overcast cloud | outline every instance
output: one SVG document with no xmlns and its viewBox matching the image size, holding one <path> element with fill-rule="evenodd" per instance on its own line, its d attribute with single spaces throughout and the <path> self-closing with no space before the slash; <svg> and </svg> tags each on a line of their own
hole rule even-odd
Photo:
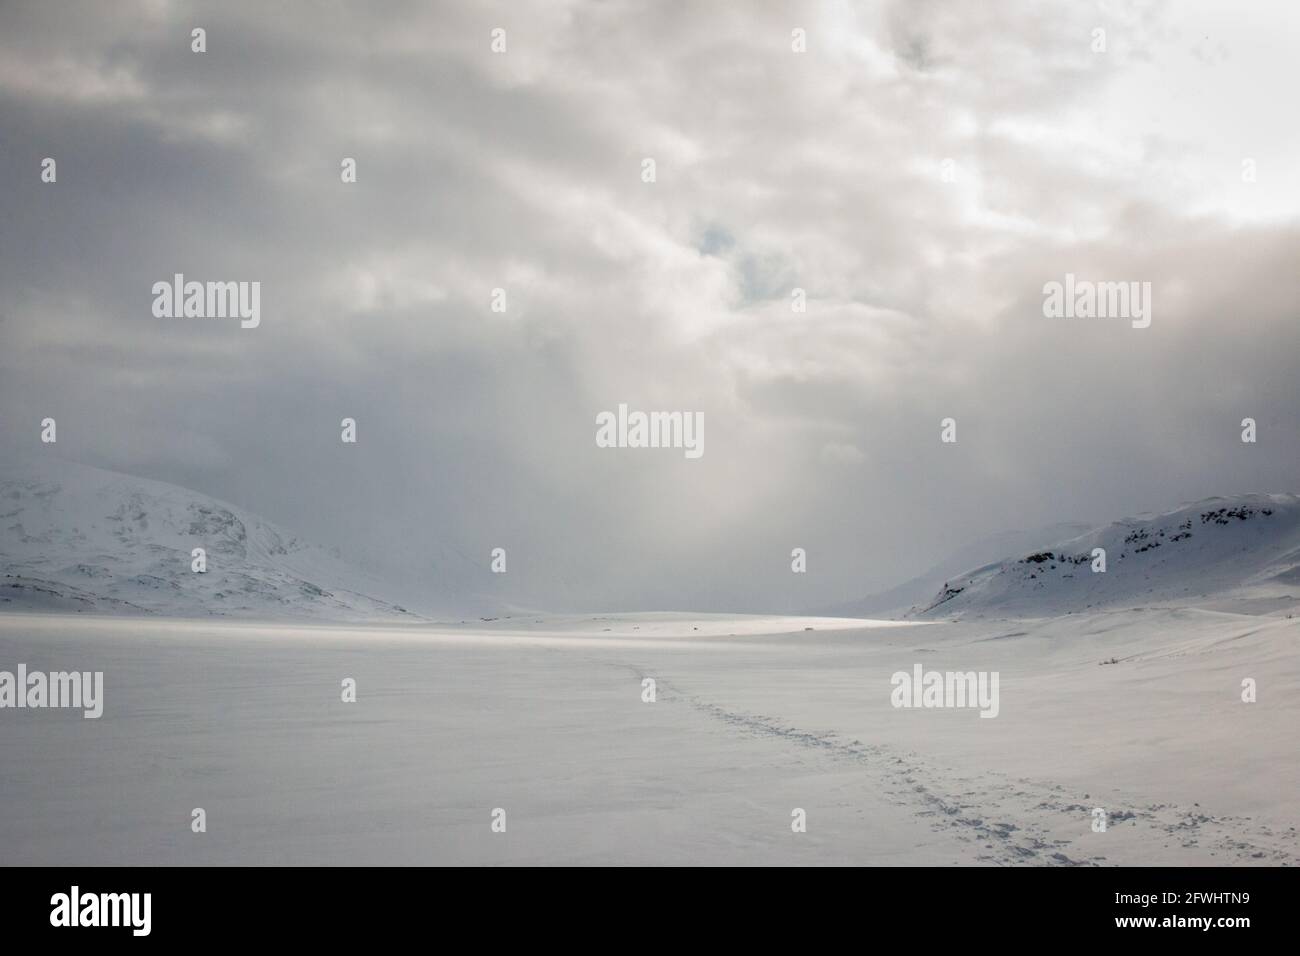
<svg viewBox="0 0 1300 956">
<path fill-rule="evenodd" d="M 913 575 L 979 534 L 1075 519 L 1105 520 L 1215 494 L 1300 490 L 1300 134 L 1291 100 L 1300 83 L 1300 5 L 1207 3 L 172 3 L 6 3 L 0 14 L 0 455 L 38 453 L 40 418 L 58 419 L 60 456 L 194 488 L 387 568 L 414 588 L 458 587 L 457 554 L 486 572 L 491 548 L 508 549 L 510 574 L 482 586 L 518 603 L 558 609 L 792 610 L 856 597 Z M 595 415 L 618 406 L 704 412 L 705 455 L 596 448 Z M 153 317 L 151 285 L 178 272 L 192 279 L 261 281 L 262 323 Z M 1044 318 L 1042 286 L 1065 275 L 1153 284 L 1154 321 Z M 807 548 L 808 574 L 790 574 L 790 548 Z M 358 420 L 357 445 L 338 441 L 343 416 Z M 939 420 L 957 419 L 958 443 L 940 444 Z M 340 183 L 341 158 L 357 158 L 358 183 Z M 1245 416 L 1259 422 L 1258 444 L 1239 441 Z M 58 160 L 57 184 L 39 180 L 45 156 Z M 207 29 L 207 53 L 190 52 L 194 26 Z M 492 28 L 507 30 L 507 53 L 490 52 Z M 506 314 L 489 310 L 494 287 L 508 290 Z M 807 30 L 807 53 L 791 52 L 791 29 Z M 657 160 L 657 183 L 641 182 L 642 158 Z M 791 311 L 793 288 L 807 290 L 807 312 Z M 1094 28 L 1106 30 L 1106 53 L 1092 51 Z"/>
</svg>

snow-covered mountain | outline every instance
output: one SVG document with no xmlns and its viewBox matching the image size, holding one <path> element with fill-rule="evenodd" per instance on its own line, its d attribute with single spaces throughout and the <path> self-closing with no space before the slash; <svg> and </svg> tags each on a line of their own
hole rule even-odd
<svg viewBox="0 0 1300 956">
<path fill-rule="evenodd" d="M 384 584 L 321 548 L 311 546 L 255 515 L 185 488 L 52 459 L 7 463 L 0 472 L 0 610 L 52 610 L 108 613 L 354 620 L 421 620 L 398 604 L 374 596 L 385 592 Z M 206 552 L 206 572 L 192 571 L 192 551 L 200 547 Z"/>
<path fill-rule="evenodd" d="M 1004 531 L 982 537 L 962 547 L 925 572 L 903 583 L 850 602 L 816 608 L 814 612 L 828 616 L 896 618 L 928 606 L 936 592 L 948 581 L 971 568 L 985 565 L 1008 556 L 1036 550 L 1053 543 L 1080 535 L 1092 529 L 1091 523 L 1064 522 L 1034 529 Z"/>
<path fill-rule="evenodd" d="M 1251 606 L 1261 610 L 1295 604 L 1300 591 L 1300 498 L 1292 494 L 1256 494 L 1202 500 L 1163 514 L 1129 518 L 1012 559 L 999 561 L 950 578 L 916 615 L 923 618 L 982 617 L 1046 617 L 1098 608 L 1145 606 L 1174 603 L 1241 608 Z M 1105 549 L 1105 572 L 1093 571 L 1094 549 Z"/>
</svg>

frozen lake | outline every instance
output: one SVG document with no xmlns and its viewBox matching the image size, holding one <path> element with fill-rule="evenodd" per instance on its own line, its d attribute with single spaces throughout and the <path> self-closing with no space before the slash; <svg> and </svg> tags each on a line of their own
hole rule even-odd
<svg viewBox="0 0 1300 956">
<path fill-rule="evenodd" d="M 1300 620 L 1189 610 L 1120 611 L 1044 622 L 902 625 L 858 621 L 655 614 L 506 620 L 471 625 L 358 627 L 41 615 L 0 615 L 0 669 L 104 671 L 104 715 L 94 721 L 73 710 L 0 710 L 0 845 L 9 864 L 688 864 L 692 863 L 891 864 L 1297 864 L 1299 801 Z M 891 675 L 918 665 L 939 670 L 1000 672 L 999 715 L 982 720 L 976 710 L 891 707 Z M 1242 678 L 1258 681 L 1258 702 L 1240 701 Z M 207 832 L 191 833 L 191 810 L 206 810 Z M 1107 832 L 1092 832 L 1093 808 L 1107 811 Z M 793 809 L 806 811 L 807 832 L 791 832 Z M 356 703 L 341 700 L 343 679 L 356 680 Z M 646 677 L 656 680 L 656 701 L 642 702 Z M 505 833 L 491 829 L 495 808 L 505 810 Z"/>
</svg>

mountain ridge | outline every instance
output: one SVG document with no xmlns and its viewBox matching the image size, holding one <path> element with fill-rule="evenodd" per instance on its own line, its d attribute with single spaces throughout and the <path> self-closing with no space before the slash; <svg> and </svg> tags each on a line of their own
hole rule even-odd
<svg viewBox="0 0 1300 956">
<path fill-rule="evenodd" d="M 425 620 L 396 602 L 375 595 L 385 590 L 383 583 L 327 551 L 238 506 L 175 485 L 57 459 L 27 460 L 6 463 L 0 474 L 0 608 L 203 617 L 330 618 L 340 620 Z M 207 571 L 192 571 L 194 548 L 205 550 Z"/>
<path fill-rule="evenodd" d="M 1287 606 L 1300 582 L 1300 498 L 1296 494 L 1253 494 L 1218 496 L 1183 503 L 1173 510 L 1124 518 L 1029 553 L 973 568 L 945 582 L 929 603 L 909 615 L 915 618 L 989 616 L 1046 617 L 1108 607 L 1197 602 L 1203 605 L 1263 608 Z M 1105 552 L 1105 571 L 1094 571 L 1098 548 Z"/>
</svg>

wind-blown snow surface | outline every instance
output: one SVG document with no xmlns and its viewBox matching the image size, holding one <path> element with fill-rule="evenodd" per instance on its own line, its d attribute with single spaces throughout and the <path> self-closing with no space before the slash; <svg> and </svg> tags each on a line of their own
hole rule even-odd
<svg viewBox="0 0 1300 956">
<path fill-rule="evenodd" d="M 322 549 L 305 544 L 269 522 L 233 506 L 176 486 L 52 459 L 8 464 L 0 475 L 0 610 L 51 610 L 179 616 L 235 616 L 271 618 L 351 620 L 413 617 L 401 606 L 374 596 L 384 585 Z M 192 549 L 206 549 L 207 572 L 192 571 Z"/>
<path fill-rule="evenodd" d="M 1060 543 L 958 575 L 946 583 L 919 615 L 926 617 L 1046 617 L 1108 607 L 1193 604 L 1228 609 L 1285 607 L 1300 588 L 1300 498 L 1292 494 L 1254 495 L 1204 499 L 1163 514 L 1127 519 Z M 1092 571 L 1094 548 L 1105 550 L 1106 571 Z"/>
<path fill-rule="evenodd" d="M 0 839 L 6 864 L 773 863 L 1113 865 L 1300 863 L 1295 826 L 1300 818 L 1300 622 L 1281 610 L 1252 615 L 1189 609 L 1129 609 L 1015 624 L 978 621 L 919 624 L 659 614 L 505 620 L 465 627 L 266 625 L 240 621 L 0 614 L 0 668 L 103 670 L 105 714 L 96 721 L 68 711 L 0 709 Z M 1000 712 L 994 720 L 967 709 L 894 709 L 890 675 L 919 663 L 928 669 L 1000 671 Z M 1258 702 L 1241 702 L 1240 682 L 1258 681 Z M 207 811 L 207 833 L 189 830 L 194 807 Z M 357 680 L 357 702 L 341 702 L 341 681 Z M 793 809 L 807 811 L 807 833 L 791 832 Z M 1107 832 L 1091 831 L 1093 808 L 1108 812 Z M 491 831 L 493 809 L 506 810 L 506 833 Z M 646 677 L 657 680 L 656 702 L 641 700 Z"/>
</svg>

